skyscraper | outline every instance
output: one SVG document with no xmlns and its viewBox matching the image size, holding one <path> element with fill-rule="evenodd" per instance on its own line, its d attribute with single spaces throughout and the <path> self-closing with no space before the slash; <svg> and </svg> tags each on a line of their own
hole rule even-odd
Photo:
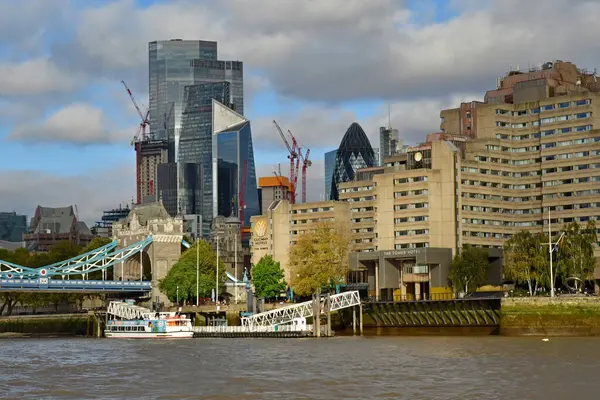
<svg viewBox="0 0 600 400">
<path fill-rule="evenodd" d="M 250 226 L 250 216 L 260 215 L 258 195 L 250 121 L 238 113 L 215 100 L 212 100 L 213 115 L 212 120 L 213 131 L 212 140 L 212 218 L 219 215 L 227 217 L 232 216 L 243 218 L 242 222 L 243 226 Z M 202 207 L 207 211 L 207 207 Z"/>
<path fill-rule="evenodd" d="M 379 161 L 379 165 L 384 165 L 383 160 L 388 157 L 397 153 L 403 145 L 403 143 L 400 139 L 398 130 L 390 127 L 380 127 L 380 140 L 379 155 L 378 159 Z"/>
<path fill-rule="evenodd" d="M 168 141 L 168 163 L 186 164 L 185 168 L 174 167 L 163 168 L 163 182 L 158 184 L 161 193 L 165 194 L 169 193 L 169 213 L 176 209 L 178 214 L 201 214 L 203 227 L 202 231 L 208 233 L 212 219 L 217 211 L 213 199 L 219 192 L 213 192 L 213 188 L 218 186 L 218 181 L 213 182 L 213 99 L 229 110 L 235 110 L 239 115 L 243 115 L 243 63 L 239 61 L 217 61 L 217 43 L 205 41 L 176 40 L 150 42 L 149 46 L 150 118 L 150 133 L 152 138 Z M 183 170 L 190 171 L 182 176 L 178 176 Z M 176 205 L 173 204 L 173 194 L 175 194 Z M 187 176 L 194 181 L 187 182 Z M 198 169 L 191 165 L 198 164 Z M 199 181 L 197 174 L 202 174 Z M 199 199 L 198 190 L 202 191 Z M 253 189 L 256 193 L 256 182 Z"/>
<path fill-rule="evenodd" d="M 343 182 L 348 182 L 354 179 L 356 171 L 361 168 L 372 167 L 376 165 L 375 154 L 367 137 L 363 129 L 358 123 L 353 122 L 346 132 L 337 151 L 331 185 L 330 200 L 338 200 L 339 196 L 338 189 L 339 184 Z"/>
<path fill-rule="evenodd" d="M 337 151 L 337 149 L 325 153 L 324 157 L 325 161 L 324 165 L 325 171 L 325 200 L 328 200 L 330 198 L 331 190 L 331 185 L 333 177 L 333 172 L 335 167 L 335 163 Z"/>
</svg>

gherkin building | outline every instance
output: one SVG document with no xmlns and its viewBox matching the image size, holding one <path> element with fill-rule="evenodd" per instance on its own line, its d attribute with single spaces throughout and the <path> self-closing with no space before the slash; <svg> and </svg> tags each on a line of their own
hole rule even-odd
<svg viewBox="0 0 600 400">
<path fill-rule="evenodd" d="M 330 200 L 339 200 L 338 188 L 340 183 L 347 182 L 354 180 L 357 169 L 372 167 L 376 165 L 375 155 L 368 138 L 361 126 L 354 121 L 347 130 L 343 138 L 337 151 L 331 184 Z"/>
</svg>

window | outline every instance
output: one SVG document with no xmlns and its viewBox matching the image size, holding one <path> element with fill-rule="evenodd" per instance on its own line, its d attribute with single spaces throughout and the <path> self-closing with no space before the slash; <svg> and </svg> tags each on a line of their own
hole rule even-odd
<svg viewBox="0 0 600 400">
<path fill-rule="evenodd" d="M 558 107 L 562 109 L 563 108 L 568 108 L 570 106 L 570 102 L 563 102 L 558 104 Z"/>
<path fill-rule="evenodd" d="M 579 100 L 575 102 L 576 107 L 577 106 L 581 106 L 591 104 L 591 99 L 587 99 L 583 100 Z"/>
<path fill-rule="evenodd" d="M 555 105 L 553 104 L 549 105 L 544 105 L 543 107 L 543 111 L 548 111 L 553 110 L 555 109 Z"/>
<path fill-rule="evenodd" d="M 532 114 L 538 114 L 540 113 L 540 109 L 539 107 L 537 108 L 533 108 L 531 111 Z"/>
<path fill-rule="evenodd" d="M 496 121 L 496 126 L 499 127 L 508 127 L 509 125 L 509 123 L 508 122 L 500 121 Z"/>
<path fill-rule="evenodd" d="M 588 131 L 592 129 L 592 125 L 586 125 L 582 126 L 574 127 L 575 131 L 579 132 L 584 131 Z"/>
<path fill-rule="evenodd" d="M 563 128 L 559 129 L 559 132 L 562 133 L 568 133 L 572 131 L 572 128 L 570 127 L 565 127 L 567 128 Z"/>
<path fill-rule="evenodd" d="M 591 116 L 591 112 L 586 112 L 582 113 L 579 113 L 575 114 L 575 117 L 576 119 L 587 118 Z"/>
</svg>

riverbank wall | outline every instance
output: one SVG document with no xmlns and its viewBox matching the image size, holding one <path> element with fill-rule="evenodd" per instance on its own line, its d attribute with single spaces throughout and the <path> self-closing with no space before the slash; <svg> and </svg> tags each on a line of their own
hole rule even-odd
<svg viewBox="0 0 600 400">
<path fill-rule="evenodd" d="M 83 336 L 96 334 L 97 327 L 94 323 L 92 318 L 87 314 L 70 314 L 66 315 L 24 316 L 8 317 L 0 318 L 0 338 L 7 337 L 41 337 L 64 336 Z"/>
<path fill-rule="evenodd" d="M 531 298 L 508 298 L 502 299 L 500 324 L 499 334 L 505 336 L 600 336 L 600 297 L 557 297 L 553 298 L 543 297 L 533 297 Z"/>
</svg>

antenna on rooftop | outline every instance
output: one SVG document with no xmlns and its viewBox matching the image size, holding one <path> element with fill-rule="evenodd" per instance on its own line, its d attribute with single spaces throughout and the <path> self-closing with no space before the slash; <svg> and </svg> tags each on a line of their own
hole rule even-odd
<svg viewBox="0 0 600 400">
<path fill-rule="evenodd" d="M 388 104 L 388 128 L 391 129 L 391 104 Z"/>
</svg>

